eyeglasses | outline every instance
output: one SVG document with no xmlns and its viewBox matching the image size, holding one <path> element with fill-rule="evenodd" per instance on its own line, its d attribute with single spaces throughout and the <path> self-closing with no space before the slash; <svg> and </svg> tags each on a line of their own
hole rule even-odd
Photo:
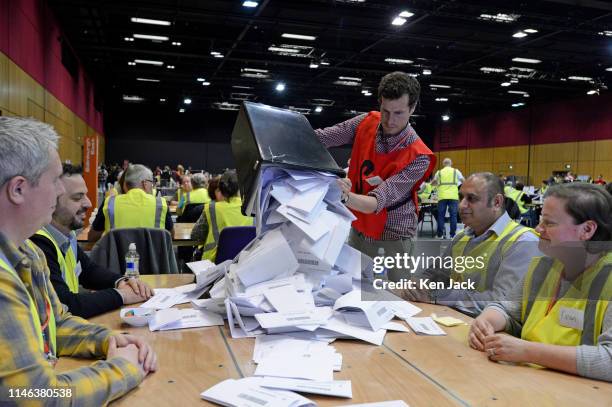
<svg viewBox="0 0 612 407">
<path fill-rule="evenodd" d="M 152 179 L 146 179 L 142 182 L 150 182 L 154 185 L 156 185 L 157 181 L 158 180 Z"/>
</svg>

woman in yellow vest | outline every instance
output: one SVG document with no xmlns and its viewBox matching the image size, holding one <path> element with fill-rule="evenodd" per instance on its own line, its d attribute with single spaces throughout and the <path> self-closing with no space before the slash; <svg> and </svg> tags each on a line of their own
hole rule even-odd
<svg viewBox="0 0 612 407">
<path fill-rule="evenodd" d="M 241 211 L 242 201 L 239 195 L 239 186 L 237 176 L 235 172 L 230 170 L 225 172 L 221 177 L 219 181 L 218 187 L 215 192 L 215 200 L 205 204 L 202 215 L 194 227 L 192 234 L 193 239 L 204 242 L 202 259 L 215 260 L 219 235 L 223 228 L 230 226 L 249 226 L 253 225 L 253 218 L 242 215 Z"/>
<path fill-rule="evenodd" d="M 491 360 L 529 363 L 600 380 L 612 381 L 612 307 L 608 306 L 612 296 L 612 196 L 599 186 L 582 183 L 572 183 L 550 187 L 545 197 L 541 221 L 536 230 L 540 235 L 539 249 L 547 256 L 532 259 L 528 273 L 522 283 L 504 299 L 488 306 L 472 324 L 469 335 L 470 346 L 486 353 Z M 504 329 L 515 336 L 495 334 Z"/>
</svg>

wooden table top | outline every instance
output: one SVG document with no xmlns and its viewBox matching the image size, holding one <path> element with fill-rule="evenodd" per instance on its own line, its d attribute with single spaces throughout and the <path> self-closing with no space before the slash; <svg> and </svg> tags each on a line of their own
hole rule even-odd
<svg viewBox="0 0 612 407">
<path fill-rule="evenodd" d="M 387 332 L 383 346 L 376 346 L 353 340 L 337 340 L 332 344 L 343 356 L 342 371 L 334 373 L 335 380 L 352 380 L 353 399 L 344 399 L 303 394 L 320 405 L 330 406 L 400 399 L 412 406 L 480 405 L 497 406 L 519 405 L 536 406 L 581 405 L 596 406 L 610 405 L 612 400 L 612 384 L 543 369 L 490 362 L 483 353 L 471 349 L 467 344 L 468 325 L 448 328 L 442 327 L 449 335 L 435 337 L 396 332 Z M 151 333 L 147 327 L 137 328 L 121 324 L 118 310 L 91 319 L 115 330 L 133 333 L 144 337 L 159 354 L 160 370 L 146 379 L 141 385 L 113 404 L 131 406 L 171 405 L 179 403 L 181 407 L 209 404 L 198 397 L 201 392 L 224 379 L 245 377 L 253 373 L 255 365 L 252 359 L 255 339 L 232 339 L 227 327 L 213 327 Z M 192 282 L 193 275 L 145 275 L 140 277 L 154 287 L 171 287 Z M 470 318 L 447 307 L 425 304 L 417 304 L 424 309 L 420 317 L 435 312 L 440 316 L 450 315 L 470 323 Z M 91 362 L 63 357 L 56 367 L 61 371 L 86 365 Z"/>
</svg>

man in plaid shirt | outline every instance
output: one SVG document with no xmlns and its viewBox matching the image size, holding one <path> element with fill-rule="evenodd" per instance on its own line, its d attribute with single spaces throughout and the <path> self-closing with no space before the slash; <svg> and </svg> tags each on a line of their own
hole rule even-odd
<svg viewBox="0 0 612 407">
<path fill-rule="evenodd" d="M 0 117 L 0 310 L 0 405 L 11 404 L 101 406 L 123 395 L 135 387 L 150 373 L 157 369 L 156 353 L 140 338 L 130 335 L 122 335 L 69 314 L 60 303 L 51 283 L 44 253 L 26 238 L 49 222 L 63 187 L 59 179 L 62 173 L 62 167 L 56 150 L 58 137 L 51 126 L 29 119 Z M 54 370 L 56 359 L 61 356 L 102 359 L 89 366 L 59 373 Z"/>
<path fill-rule="evenodd" d="M 345 205 L 352 210 L 357 219 L 353 222 L 349 241 L 350 245 L 372 257 L 379 255 L 381 247 L 387 257 L 405 253 L 410 254 L 418 220 L 416 195 L 420 185 L 431 173 L 435 165 L 435 156 L 421 140 L 408 122 L 417 105 L 420 93 L 420 85 L 416 79 L 403 72 L 394 72 L 382 77 L 378 90 L 380 110 L 361 115 L 331 127 L 314 130 L 320 140 L 327 147 L 353 144 L 348 177 L 340 181 Z M 402 276 L 390 270 L 390 279 L 396 280 Z"/>
</svg>

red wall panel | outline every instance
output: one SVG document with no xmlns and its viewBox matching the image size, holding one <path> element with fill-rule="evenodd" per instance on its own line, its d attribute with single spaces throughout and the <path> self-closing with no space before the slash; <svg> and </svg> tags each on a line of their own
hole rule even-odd
<svg viewBox="0 0 612 407">
<path fill-rule="evenodd" d="M 94 99 L 94 88 L 92 83 L 87 77 L 83 69 L 79 67 L 77 78 L 73 78 L 64 67 L 61 61 L 61 45 L 60 40 L 62 33 L 58 24 L 45 2 L 41 0 L 24 0 L 12 2 L 8 0 L 0 0 L 0 50 L 44 87 L 48 91 L 91 127 L 101 134 L 103 130 L 102 113 L 95 110 L 93 103 Z"/>
</svg>

